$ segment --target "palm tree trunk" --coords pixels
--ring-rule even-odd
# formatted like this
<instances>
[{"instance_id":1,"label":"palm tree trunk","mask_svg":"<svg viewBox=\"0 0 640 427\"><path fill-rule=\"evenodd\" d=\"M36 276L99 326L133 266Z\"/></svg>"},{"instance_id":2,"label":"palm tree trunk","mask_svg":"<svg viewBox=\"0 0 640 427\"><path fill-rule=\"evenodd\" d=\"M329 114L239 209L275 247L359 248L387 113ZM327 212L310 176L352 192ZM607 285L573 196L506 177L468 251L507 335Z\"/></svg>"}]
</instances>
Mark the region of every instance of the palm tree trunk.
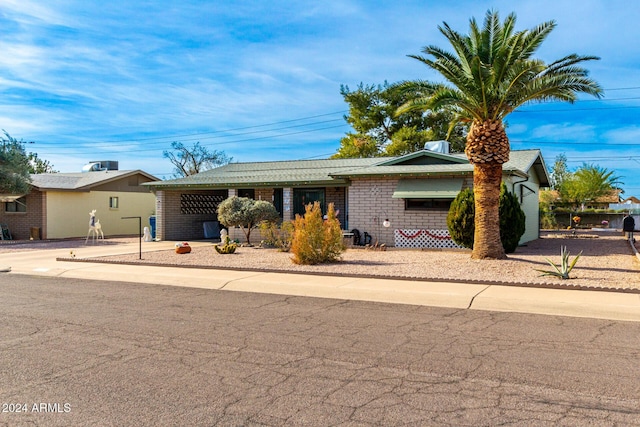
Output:
<instances>
[{"instance_id":1,"label":"palm tree trunk","mask_svg":"<svg viewBox=\"0 0 640 427\"><path fill-rule=\"evenodd\" d=\"M484 121L474 121L467 136L467 143L464 151L474 167L475 228L472 259L505 259L506 257L500 238L499 213L499 203L500 187L502 180L502 164L508 161L510 149L508 139L501 120L488 120Z\"/></svg>"},{"instance_id":2,"label":"palm tree trunk","mask_svg":"<svg viewBox=\"0 0 640 427\"><path fill-rule=\"evenodd\" d=\"M474 164L474 177L475 221L474 243L471 258L474 259L507 259L500 237L499 212L499 206L500 186L502 178L502 165L494 163Z\"/></svg>"}]
</instances>

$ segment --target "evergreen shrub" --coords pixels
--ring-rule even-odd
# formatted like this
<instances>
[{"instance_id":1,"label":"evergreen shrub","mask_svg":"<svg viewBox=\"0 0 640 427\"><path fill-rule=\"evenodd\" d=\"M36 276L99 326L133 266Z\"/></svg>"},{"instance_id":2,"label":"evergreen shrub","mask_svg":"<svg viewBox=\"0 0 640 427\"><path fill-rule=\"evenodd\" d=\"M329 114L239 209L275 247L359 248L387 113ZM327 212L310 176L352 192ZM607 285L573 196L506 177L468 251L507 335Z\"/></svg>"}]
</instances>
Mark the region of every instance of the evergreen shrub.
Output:
<instances>
[{"instance_id":1,"label":"evergreen shrub","mask_svg":"<svg viewBox=\"0 0 640 427\"><path fill-rule=\"evenodd\" d=\"M447 218L448 229L453 241L459 245L472 249L473 245L475 228L474 224L475 214L475 207L473 190L468 188L461 191L451 205ZM526 223L526 219L525 214L520 205L516 196L508 191L506 186L503 182L501 186L499 214L500 218L500 234L503 247L506 253L511 253L515 252L519 241L525 231Z\"/></svg>"}]
</instances>

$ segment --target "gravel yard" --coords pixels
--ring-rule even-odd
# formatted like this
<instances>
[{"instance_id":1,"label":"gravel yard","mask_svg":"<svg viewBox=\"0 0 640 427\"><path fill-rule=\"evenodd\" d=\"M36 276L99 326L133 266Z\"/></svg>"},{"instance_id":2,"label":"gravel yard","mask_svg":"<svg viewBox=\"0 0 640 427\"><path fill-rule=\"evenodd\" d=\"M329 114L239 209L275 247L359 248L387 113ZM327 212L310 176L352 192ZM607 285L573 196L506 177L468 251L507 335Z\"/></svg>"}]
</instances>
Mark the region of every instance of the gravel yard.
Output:
<instances>
[{"instance_id":1,"label":"gravel yard","mask_svg":"<svg viewBox=\"0 0 640 427\"><path fill-rule=\"evenodd\" d=\"M580 287L612 289L640 290L640 264L628 242L620 232L595 232L586 230L578 232L575 236L563 231L542 233L541 238L518 248L507 260L471 260L469 250L440 250L398 249L390 248L386 251L377 251L360 248L348 248L340 262L313 266L302 266L291 263L291 254L271 249L252 247L239 247L234 255L221 255L215 252L213 245L197 246L188 254L178 254L170 250L145 252L142 260L138 260L138 254L124 255L90 259L95 261L157 264L162 265L259 270L342 275L359 277L366 276L464 281L472 281L528 285ZM571 280L563 280L553 277L542 276L536 269L551 269L545 258L560 264L560 247L565 245L571 254L571 260L582 251L581 256L571 274ZM114 245L118 242L107 239L106 243Z\"/></svg>"},{"instance_id":2,"label":"gravel yard","mask_svg":"<svg viewBox=\"0 0 640 427\"><path fill-rule=\"evenodd\" d=\"M171 250L145 252L141 261L136 253L84 260L108 262L143 263L171 266L183 266L232 269L327 274L361 277L365 276L486 282L528 285L581 287L613 289L640 290L640 262L621 232L596 232L587 230L578 232L575 236L564 231L542 233L541 238L518 248L507 260L471 260L469 250L427 250L390 248L386 251L377 251L360 248L348 248L340 262L313 266L302 266L291 263L291 254L272 249L252 247L239 247L234 255L221 255L215 252L213 243L195 246L190 254L177 254ZM560 264L560 247L565 245L571 254L570 259L582 251L581 256L571 274L571 280L542 276L536 269L551 269L545 258ZM84 239L0 245L0 253L15 250L36 250L50 248L85 248ZM111 238L100 244L115 245L134 242L137 238Z\"/></svg>"}]
</instances>

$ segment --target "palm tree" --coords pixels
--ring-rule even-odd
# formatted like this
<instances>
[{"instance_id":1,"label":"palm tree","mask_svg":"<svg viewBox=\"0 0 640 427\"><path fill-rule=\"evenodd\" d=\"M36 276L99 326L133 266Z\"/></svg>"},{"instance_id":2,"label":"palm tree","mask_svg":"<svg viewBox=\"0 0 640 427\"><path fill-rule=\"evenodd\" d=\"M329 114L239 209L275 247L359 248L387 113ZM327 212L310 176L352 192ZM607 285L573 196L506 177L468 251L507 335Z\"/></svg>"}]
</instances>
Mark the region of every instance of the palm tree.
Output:
<instances>
[{"instance_id":1,"label":"palm tree","mask_svg":"<svg viewBox=\"0 0 640 427\"><path fill-rule=\"evenodd\" d=\"M422 52L427 56L409 55L442 74L448 82L425 96L409 102L400 107L398 113L413 110L435 110L445 106L452 106L458 110L457 122L464 121L472 123L466 140L465 152L474 169L475 223L474 245L472 255L473 259L502 259L506 256L500 240L498 207L503 164L509 160L510 148L503 122L506 116L520 106L533 101L575 101L579 92L601 97L603 92L600 86L588 76L588 71L576 64L600 58L571 54L549 64L531 57L556 25L554 21L543 23L529 30L515 32L516 15L512 13L501 23L498 12L489 10L485 16L484 27L480 29L475 19L471 18L469 35L463 35L453 30L445 23L439 29L453 47L454 52L448 52L432 45L423 48ZM407 89L412 86L425 87L425 81L406 82Z\"/></svg>"},{"instance_id":2,"label":"palm tree","mask_svg":"<svg viewBox=\"0 0 640 427\"><path fill-rule=\"evenodd\" d=\"M584 211L584 203L591 201L595 201L604 196L611 195L612 192L619 190L622 183L621 177L614 175L614 171L591 164L584 164L578 170L568 175L559 187L559 194L562 200L573 203L576 209L580 208Z\"/></svg>"}]
</instances>

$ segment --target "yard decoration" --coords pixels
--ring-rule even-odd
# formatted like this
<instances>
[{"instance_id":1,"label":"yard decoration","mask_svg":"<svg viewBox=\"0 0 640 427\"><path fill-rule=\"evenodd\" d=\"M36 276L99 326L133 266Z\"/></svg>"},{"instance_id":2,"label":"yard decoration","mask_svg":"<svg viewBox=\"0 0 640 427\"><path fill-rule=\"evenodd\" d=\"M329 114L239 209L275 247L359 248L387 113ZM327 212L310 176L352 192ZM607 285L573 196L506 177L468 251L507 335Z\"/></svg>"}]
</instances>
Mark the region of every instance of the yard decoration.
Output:
<instances>
[{"instance_id":1,"label":"yard decoration","mask_svg":"<svg viewBox=\"0 0 640 427\"><path fill-rule=\"evenodd\" d=\"M179 254L184 254L189 253L191 252L191 248L188 242L184 242L180 243L176 243L175 246L175 252Z\"/></svg>"},{"instance_id":2,"label":"yard decoration","mask_svg":"<svg viewBox=\"0 0 640 427\"><path fill-rule=\"evenodd\" d=\"M549 270L543 270L537 269L535 270L544 273L540 276L553 276L558 277L564 280L569 279L569 274L574 267L577 261L581 255L582 251L574 258L572 262L569 262L570 253L565 246L561 246L561 262L560 266L556 266L552 261L547 258L545 258L550 265L555 269L551 271Z\"/></svg>"},{"instance_id":3,"label":"yard decoration","mask_svg":"<svg viewBox=\"0 0 640 427\"><path fill-rule=\"evenodd\" d=\"M580 226L581 217L580 217L576 215L572 219L575 224L575 228L578 228L579 224Z\"/></svg>"},{"instance_id":4,"label":"yard decoration","mask_svg":"<svg viewBox=\"0 0 640 427\"><path fill-rule=\"evenodd\" d=\"M231 254L235 253L237 246L236 242L231 242L231 241L229 237L226 233L222 236L222 246L218 245L215 245L214 247L217 253L222 254Z\"/></svg>"},{"instance_id":5,"label":"yard decoration","mask_svg":"<svg viewBox=\"0 0 640 427\"><path fill-rule=\"evenodd\" d=\"M85 241L85 245L86 245L90 236L92 236L94 242L101 237L104 242L104 236L99 219L95 218L96 210L94 209L89 212L90 219L89 222L89 228L87 236Z\"/></svg>"}]
</instances>

